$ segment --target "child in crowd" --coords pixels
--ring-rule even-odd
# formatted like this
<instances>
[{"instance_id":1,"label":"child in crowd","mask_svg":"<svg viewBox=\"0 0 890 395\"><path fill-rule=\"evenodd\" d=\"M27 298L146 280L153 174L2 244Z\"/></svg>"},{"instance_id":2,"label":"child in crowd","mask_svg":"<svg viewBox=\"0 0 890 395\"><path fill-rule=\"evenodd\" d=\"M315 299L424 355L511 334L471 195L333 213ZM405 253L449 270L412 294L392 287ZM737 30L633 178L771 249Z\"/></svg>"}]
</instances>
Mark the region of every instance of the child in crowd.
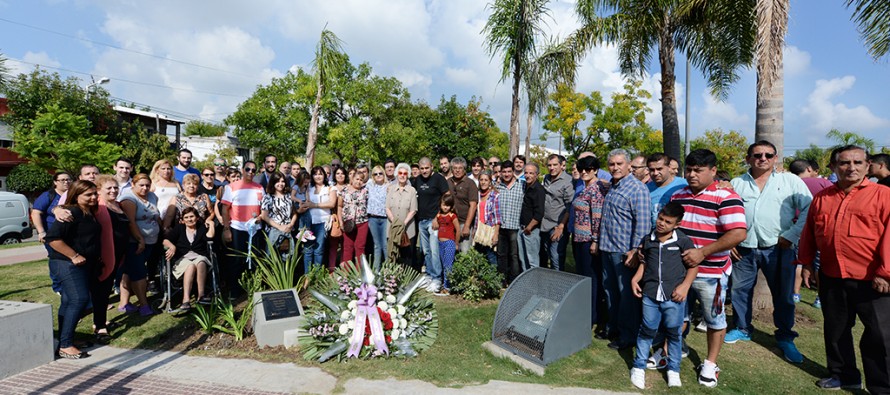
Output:
<instances>
[{"instance_id":1,"label":"child in crowd","mask_svg":"<svg viewBox=\"0 0 890 395\"><path fill-rule=\"evenodd\" d=\"M686 310L686 302L687 294L698 272L697 267L687 267L684 263L682 255L684 251L695 248L691 239L678 229L685 211L682 205L676 202L672 202L665 205L658 214L655 230L643 240L640 250L643 259L631 281L632 290L636 296L642 298L642 323L637 341L636 355L630 373L632 385L640 389L645 389L645 371L653 339L662 325L668 346L667 378L669 387L681 387L681 382L679 374L682 342L681 333Z\"/></svg>"},{"instance_id":2,"label":"child in crowd","mask_svg":"<svg viewBox=\"0 0 890 395\"><path fill-rule=\"evenodd\" d=\"M183 278L183 300L177 312L187 312L191 307L190 303L192 283L196 281L197 301L202 304L210 304L211 300L205 293L205 288L207 276L207 270L211 268L212 263L209 258L208 243L214 237L214 227L207 228L199 220L198 211L193 207L188 207L183 210L179 224L172 228L163 241L166 259L170 260L173 268L172 273L177 280Z\"/></svg>"},{"instance_id":3,"label":"child in crowd","mask_svg":"<svg viewBox=\"0 0 890 395\"><path fill-rule=\"evenodd\" d=\"M438 230L439 250L440 258L444 274L443 293L447 295L450 284L448 280L449 274L453 266L456 251L458 222L457 215L453 212L454 204L454 198L451 192L447 192L441 197L440 204L440 211L432 225L433 230Z\"/></svg>"}]
</instances>

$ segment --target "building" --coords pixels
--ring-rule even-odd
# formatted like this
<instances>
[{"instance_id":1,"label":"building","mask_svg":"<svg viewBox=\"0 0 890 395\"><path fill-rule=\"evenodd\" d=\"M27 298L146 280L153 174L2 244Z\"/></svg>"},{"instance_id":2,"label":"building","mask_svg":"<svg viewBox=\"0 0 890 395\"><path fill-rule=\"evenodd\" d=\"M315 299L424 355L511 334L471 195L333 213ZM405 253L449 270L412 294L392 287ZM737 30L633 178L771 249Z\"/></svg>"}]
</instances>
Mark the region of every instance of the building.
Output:
<instances>
[{"instance_id":1,"label":"building","mask_svg":"<svg viewBox=\"0 0 890 395\"><path fill-rule=\"evenodd\" d=\"M27 162L10 149L13 142L13 132L11 127L0 119L0 191L6 191L6 179L12 168L19 164ZM0 98L0 118L9 112L6 98Z\"/></svg>"}]
</instances>

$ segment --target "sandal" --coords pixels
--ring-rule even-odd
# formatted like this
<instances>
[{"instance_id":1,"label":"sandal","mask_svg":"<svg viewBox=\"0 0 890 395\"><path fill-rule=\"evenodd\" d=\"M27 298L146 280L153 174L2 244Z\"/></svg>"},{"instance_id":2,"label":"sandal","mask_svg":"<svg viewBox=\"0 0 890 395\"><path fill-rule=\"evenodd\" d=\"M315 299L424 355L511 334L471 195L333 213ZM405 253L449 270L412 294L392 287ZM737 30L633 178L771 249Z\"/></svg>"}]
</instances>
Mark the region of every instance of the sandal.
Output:
<instances>
[{"instance_id":1,"label":"sandal","mask_svg":"<svg viewBox=\"0 0 890 395\"><path fill-rule=\"evenodd\" d=\"M186 302L181 304L178 309L175 310L175 313L187 313L191 308L191 307L190 303Z\"/></svg>"},{"instance_id":2,"label":"sandal","mask_svg":"<svg viewBox=\"0 0 890 395\"><path fill-rule=\"evenodd\" d=\"M60 349L58 352L58 356L61 358L68 359L83 359L91 356L91 355L84 351L79 352L81 353L75 354L70 354Z\"/></svg>"},{"instance_id":3,"label":"sandal","mask_svg":"<svg viewBox=\"0 0 890 395\"><path fill-rule=\"evenodd\" d=\"M129 303L128 303L122 307L118 307L118 311L122 313L134 313L140 310L135 306Z\"/></svg>"},{"instance_id":4,"label":"sandal","mask_svg":"<svg viewBox=\"0 0 890 395\"><path fill-rule=\"evenodd\" d=\"M95 336L96 343L107 345L110 343L113 338L112 337L109 333L96 333Z\"/></svg>"},{"instance_id":5,"label":"sandal","mask_svg":"<svg viewBox=\"0 0 890 395\"><path fill-rule=\"evenodd\" d=\"M211 305L212 303L212 299L208 296L204 296L200 298L199 297L198 303L202 305Z\"/></svg>"},{"instance_id":6,"label":"sandal","mask_svg":"<svg viewBox=\"0 0 890 395\"><path fill-rule=\"evenodd\" d=\"M148 305L142 305L138 310L140 315L143 316L150 316L155 314L156 312Z\"/></svg>"}]
</instances>

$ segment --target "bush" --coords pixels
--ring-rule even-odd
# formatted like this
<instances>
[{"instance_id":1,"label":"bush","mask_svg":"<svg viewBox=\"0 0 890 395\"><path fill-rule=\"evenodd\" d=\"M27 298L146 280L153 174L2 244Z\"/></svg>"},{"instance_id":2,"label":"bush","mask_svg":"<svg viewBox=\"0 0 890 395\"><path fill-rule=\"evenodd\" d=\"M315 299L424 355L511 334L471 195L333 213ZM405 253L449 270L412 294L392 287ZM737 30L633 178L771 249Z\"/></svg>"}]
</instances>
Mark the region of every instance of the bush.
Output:
<instances>
[{"instance_id":1,"label":"bush","mask_svg":"<svg viewBox=\"0 0 890 395\"><path fill-rule=\"evenodd\" d=\"M24 163L16 166L11 170L7 179L7 189L16 192L28 195L33 195L44 191L52 187L52 175L38 166L28 163Z\"/></svg>"},{"instance_id":2,"label":"bush","mask_svg":"<svg viewBox=\"0 0 890 395\"><path fill-rule=\"evenodd\" d=\"M451 284L451 292L459 294L465 299L470 301L477 302L483 299L490 299L499 297L501 285L504 279L482 254L474 250L468 252L459 254L456 259L452 269L448 274L448 278Z\"/></svg>"}]
</instances>

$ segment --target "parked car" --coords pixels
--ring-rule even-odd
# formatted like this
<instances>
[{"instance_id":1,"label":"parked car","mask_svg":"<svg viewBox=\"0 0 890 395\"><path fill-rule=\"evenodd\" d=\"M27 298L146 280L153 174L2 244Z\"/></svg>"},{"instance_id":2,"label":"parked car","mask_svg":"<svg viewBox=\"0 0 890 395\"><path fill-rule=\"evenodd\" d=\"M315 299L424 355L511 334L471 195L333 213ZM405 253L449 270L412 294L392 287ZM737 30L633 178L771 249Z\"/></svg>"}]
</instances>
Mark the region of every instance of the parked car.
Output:
<instances>
[{"instance_id":1,"label":"parked car","mask_svg":"<svg viewBox=\"0 0 890 395\"><path fill-rule=\"evenodd\" d=\"M23 239L27 239L33 236L33 230L30 223L30 219L29 215L30 207L28 200L24 195L10 192L0 192L0 244L9 244L20 243Z\"/></svg>"}]
</instances>

